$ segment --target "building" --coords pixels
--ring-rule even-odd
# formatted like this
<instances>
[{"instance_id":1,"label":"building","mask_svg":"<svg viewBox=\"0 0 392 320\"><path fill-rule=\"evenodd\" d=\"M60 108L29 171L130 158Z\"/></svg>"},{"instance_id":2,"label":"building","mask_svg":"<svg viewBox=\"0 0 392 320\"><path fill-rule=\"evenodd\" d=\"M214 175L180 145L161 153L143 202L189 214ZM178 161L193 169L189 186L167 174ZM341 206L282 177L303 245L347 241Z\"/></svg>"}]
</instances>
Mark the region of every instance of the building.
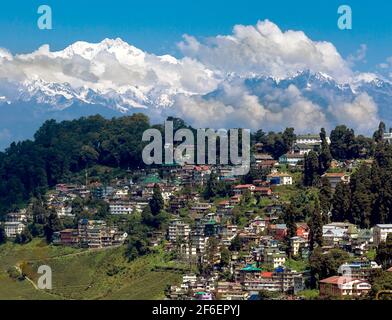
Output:
<instances>
[{"instance_id":1,"label":"building","mask_svg":"<svg viewBox=\"0 0 392 320\"><path fill-rule=\"evenodd\" d=\"M322 143L321 138L319 134L308 134L304 135L298 135L296 139L296 144L320 144ZM329 145L330 143L330 139L328 136L326 139L328 143Z\"/></svg>"},{"instance_id":2,"label":"building","mask_svg":"<svg viewBox=\"0 0 392 320\"><path fill-rule=\"evenodd\" d=\"M300 237L292 237L291 239L290 237L291 248L291 252L293 256L297 256L300 255L301 251L301 249L307 245L307 241Z\"/></svg>"},{"instance_id":3,"label":"building","mask_svg":"<svg viewBox=\"0 0 392 320\"><path fill-rule=\"evenodd\" d=\"M292 185L293 183L293 179L291 175L283 173L274 173L276 174L271 174L267 176L267 182L268 182L272 185L280 186L283 185Z\"/></svg>"},{"instance_id":4,"label":"building","mask_svg":"<svg viewBox=\"0 0 392 320\"><path fill-rule=\"evenodd\" d=\"M392 233L392 224L379 224L375 226L373 230L373 234L374 244L377 246L381 243L386 241L388 234Z\"/></svg>"},{"instance_id":5,"label":"building","mask_svg":"<svg viewBox=\"0 0 392 320\"><path fill-rule=\"evenodd\" d=\"M341 244L346 241L358 238L358 231L355 225L348 223L336 222L338 223L334 223L328 224L323 226L323 240L325 245L330 246L337 246Z\"/></svg>"},{"instance_id":6,"label":"building","mask_svg":"<svg viewBox=\"0 0 392 320\"><path fill-rule=\"evenodd\" d=\"M127 201L117 200L115 201L111 201L109 204L109 210L111 215L127 215L132 214L135 210L139 212L143 211L142 210L142 207L137 205L135 202Z\"/></svg>"},{"instance_id":7,"label":"building","mask_svg":"<svg viewBox=\"0 0 392 320\"><path fill-rule=\"evenodd\" d=\"M390 144L392 144L392 133L384 133L383 139L389 143Z\"/></svg>"},{"instance_id":8,"label":"building","mask_svg":"<svg viewBox=\"0 0 392 320\"><path fill-rule=\"evenodd\" d=\"M26 226L24 223L16 221L17 222L5 222L4 224L4 228L7 238L11 238L12 239L17 237L17 235L19 235L25 230Z\"/></svg>"},{"instance_id":9,"label":"building","mask_svg":"<svg viewBox=\"0 0 392 320\"><path fill-rule=\"evenodd\" d=\"M362 296L366 295L371 291L371 286L368 282L364 280L354 279L350 277L340 276L334 276L320 281L320 297L331 297Z\"/></svg>"},{"instance_id":10,"label":"building","mask_svg":"<svg viewBox=\"0 0 392 320\"><path fill-rule=\"evenodd\" d=\"M275 248L266 248L264 251L264 263L272 265L275 269L282 266L286 263L286 253Z\"/></svg>"},{"instance_id":11,"label":"building","mask_svg":"<svg viewBox=\"0 0 392 320\"><path fill-rule=\"evenodd\" d=\"M252 194L255 190L257 188L253 185L251 184L247 184L245 185L238 185L234 187L234 194L237 195L243 195L246 191L250 191Z\"/></svg>"},{"instance_id":12,"label":"building","mask_svg":"<svg viewBox=\"0 0 392 320\"><path fill-rule=\"evenodd\" d=\"M116 228L107 226L105 221L99 220L95 220L81 219L78 224L78 238L80 246L86 248L95 249L113 246L122 244L126 239L128 235L125 233L119 232Z\"/></svg>"},{"instance_id":13,"label":"building","mask_svg":"<svg viewBox=\"0 0 392 320\"><path fill-rule=\"evenodd\" d=\"M332 189L335 190L338 183L342 182L345 183L349 183L350 181L350 176L344 173L327 173L322 176L323 178L327 178L330 184Z\"/></svg>"},{"instance_id":14,"label":"building","mask_svg":"<svg viewBox=\"0 0 392 320\"><path fill-rule=\"evenodd\" d=\"M303 163L305 158L305 156L304 154L296 153L287 153L279 158L279 164L283 165L296 166L300 163Z\"/></svg>"},{"instance_id":15,"label":"building","mask_svg":"<svg viewBox=\"0 0 392 320\"><path fill-rule=\"evenodd\" d=\"M169 224L167 238L170 242L175 243L179 241L187 241L189 238L191 231L191 229L189 225L178 219L171 221L170 226Z\"/></svg>"}]
</instances>

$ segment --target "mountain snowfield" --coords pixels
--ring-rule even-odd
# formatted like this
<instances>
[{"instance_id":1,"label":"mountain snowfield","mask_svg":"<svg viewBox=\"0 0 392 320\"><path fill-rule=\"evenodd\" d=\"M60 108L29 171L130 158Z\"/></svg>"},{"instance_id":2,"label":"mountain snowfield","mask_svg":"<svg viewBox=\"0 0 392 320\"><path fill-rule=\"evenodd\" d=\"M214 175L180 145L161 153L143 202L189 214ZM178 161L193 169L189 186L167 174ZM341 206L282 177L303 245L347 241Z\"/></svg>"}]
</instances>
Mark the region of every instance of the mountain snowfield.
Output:
<instances>
[{"instance_id":1,"label":"mountain snowfield","mask_svg":"<svg viewBox=\"0 0 392 320\"><path fill-rule=\"evenodd\" d=\"M184 41L177 45L182 53L182 59L167 55L159 56L145 52L119 39L106 39L99 43L77 42L60 51L54 52L46 44L30 54L13 55L5 49L0 49L0 149L14 140L29 138L44 120L51 118L62 120L97 113L107 116L144 112L155 121L160 121L169 115L179 116L194 126L219 128L236 127L270 130L280 130L287 126L295 127L297 132L316 132L323 126L328 129L343 123L354 128L358 132L368 134L376 128L379 121L392 122L392 84L384 78L372 73L359 73L352 70L349 63L343 59L331 43L311 41L302 31L281 31L273 22L261 21L255 26L235 26L232 35L214 37L201 42L192 36L184 36Z\"/></svg>"}]
</instances>

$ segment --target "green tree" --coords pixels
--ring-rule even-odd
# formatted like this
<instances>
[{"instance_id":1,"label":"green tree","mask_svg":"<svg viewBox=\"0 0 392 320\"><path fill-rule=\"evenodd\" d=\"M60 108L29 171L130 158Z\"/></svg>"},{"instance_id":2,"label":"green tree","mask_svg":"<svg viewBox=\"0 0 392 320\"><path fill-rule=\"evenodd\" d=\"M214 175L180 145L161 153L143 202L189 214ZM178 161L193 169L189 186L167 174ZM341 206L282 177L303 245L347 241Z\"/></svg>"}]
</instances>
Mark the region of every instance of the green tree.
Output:
<instances>
[{"instance_id":1,"label":"green tree","mask_svg":"<svg viewBox=\"0 0 392 320\"><path fill-rule=\"evenodd\" d=\"M295 211L292 205L291 204L287 206L286 207L284 211L285 222L288 230L288 237L290 238L296 236L297 231L296 222L296 216Z\"/></svg>"},{"instance_id":2,"label":"green tree","mask_svg":"<svg viewBox=\"0 0 392 320\"><path fill-rule=\"evenodd\" d=\"M153 216L157 216L161 211L164 207L164 201L161 192L161 190L158 184L155 184L153 190L153 195L149 202L150 209Z\"/></svg>"},{"instance_id":3,"label":"green tree","mask_svg":"<svg viewBox=\"0 0 392 320\"><path fill-rule=\"evenodd\" d=\"M384 122L380 122L378 129L378 130L374 133L373 138L376 143L379 143L383 141L384 132L385 134L386 132L386 126Z\"/></svg>"},{"instance_id":4,"label":"green tree","mask_svg":"<svg viewBox=\"0 0 392 320\"><path fill-rule=\"evenodd\" d=\"M350 260L349 254L345 251L338 249L331 249L328 253L324 254L319 246L312 253L309 258L309 262L311 277L311 287L316 288L320 280L336 275L337 275L339 267Z\"/></svg>"},{"instance_id":5,"label":"green tree","mask_svg":"<svg viewBox=\"0 0 392 320\"><path fill-rule=\"evenodd\" d=\"M378 247L377 249L376 262L380 264L386 269L392 267L392 234L388 234L387 238L385 243L381 243Z\"/></svg>"},{"instance_id":6,"label":"green tree","mask_svg":"<svg viewBox=\"0 0 392 320\"><path fill-rule=\"evenodd\" d=\"M321 151L319 157L319 171L320 175L324 174L330 167L332 161L332 157L329 144L328 144L326 132L324 128L322 128L320 133L321 143Z\"/></svg>"},{"instance_id":7,"label":"green tree","mask_svg":"<svg viewBox=\"0 0 392 320\"><path fill-rule=\"evenodd\" d=\"M307 155L305 156L304 171L304 177L303 181L304 185L309 187L316 186L318 185L319 181L319 162L317 153L316 153L312 151Z\"/></svg>"},{"instance_id":8,"label":"green tree","mask_svg":"<svg viewBox=\"0 0 392 320\"><path fill-rule=\"evenodd\" d=\"M4 228L3 224L0 224L0 245L5 243L7 240L7 236L5 231Z\"/></svg>"},{"instance_id":9,"label":"green tree","mask_svg":"<svg viewBox=\"0 0 392 320\"><path fill-rule=\"evenodd\" d=\"M323 240L323 232L322 230L323 226L321 213L320 208L319 201L316 197L315 205L314 209L311 212L309 216L310 216L309 225L310 232L309 237L310 238L309 243L310 251L313 251L316 246L322 246Z\"/></svg>"},{"instance_id":10,"label":"green tree","mask_svg":"<svg viewBox=\"0 0 392 320\"><path fill-rule=\"evenodd\" d=\"M231 259L231 252L227 249L229 248L223 247L221 250L221 264L224 268L225 267L229 266Z\"/></svg>"},{"instance_id":11,"label":"green tree","mask_svg":"<svg viewBox=\"0 0 392 320\"><path fill-rule=\"evenodd\" d=\"M51 211L53 212L50 212L47 222L44 227L44 232L47 242L50 243L53 239L53 235L54 233L62 230L63 228L61 220L58 217L56 213L57 212Z\"/></svg>"},{"instance_id":12,"label":"green tree","mask_svg":"<svg viewBox=\"0 0 392 320\"><path fill-rule=\"evenodd\" d=\"M343 222L348 219L350 215L351 199L351 195L350 186L342 182L337 184L335 192L332 199L332 220L335 222Z\"/></svg>"},{"instance_id":13,"label":"green tree","mask_svg":"<svg viewBox=\"0 0 392 320\"><path fill-rule=\"evenodd\" d=\"M283 133L282 137L286 152L287 152L292 149L296 140L296 136L294 132L294 128L286 128L284 132Z\"/></svg>"},{"instance_id":14,"label":"green tree","mask_svg":"<svg viewBox=\"0 0 392 320\"><path fill-rule=\"evenodd\" d=\"M329 223L329 215L331 208L332 197L333 197L331 186L329 181L328 178L324 177L321 180L321 186L319 194L320 206L322 214L323 221L324 225Z\"/></svg>"}]
</instances>

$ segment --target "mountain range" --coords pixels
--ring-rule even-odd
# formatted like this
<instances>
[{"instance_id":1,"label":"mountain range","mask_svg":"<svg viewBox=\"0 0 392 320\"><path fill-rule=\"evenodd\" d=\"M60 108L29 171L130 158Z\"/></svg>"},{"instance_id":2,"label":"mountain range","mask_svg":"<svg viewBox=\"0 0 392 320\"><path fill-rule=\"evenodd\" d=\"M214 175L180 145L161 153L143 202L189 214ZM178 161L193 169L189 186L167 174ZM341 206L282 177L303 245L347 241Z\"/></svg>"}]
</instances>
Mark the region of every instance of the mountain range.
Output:
<instances>
[{"instance_id":1,"label":"mountain range","mask_svg":"<svg viewBox=\"0 0 392 320\"><path fill-rule=\"evenodd\" d=\"M150 116L153 121L160 121L170 115L181 117L194 126L247 127L251 129L280 130L292 125L299 132L311 132L323 126L331 130L335 125L344 123L365 134L372 132L380 120L392 123L392 112L390 108L392 100L392 83L372 73L354 73L345 82L320 70L302 69L280 77L264 72L237 72L213 67L194 57L176 58L168 55L160 56L147 53L126 43L120 39L106 39L99 43L77 42L61 51L51 52L47 45L30 54L14 55L0 48L0 149L4 149L11 141L31 138L34 131L47 119L65 120L98 113L110 117L142 112Z\"/></svg>"}]
</instances>

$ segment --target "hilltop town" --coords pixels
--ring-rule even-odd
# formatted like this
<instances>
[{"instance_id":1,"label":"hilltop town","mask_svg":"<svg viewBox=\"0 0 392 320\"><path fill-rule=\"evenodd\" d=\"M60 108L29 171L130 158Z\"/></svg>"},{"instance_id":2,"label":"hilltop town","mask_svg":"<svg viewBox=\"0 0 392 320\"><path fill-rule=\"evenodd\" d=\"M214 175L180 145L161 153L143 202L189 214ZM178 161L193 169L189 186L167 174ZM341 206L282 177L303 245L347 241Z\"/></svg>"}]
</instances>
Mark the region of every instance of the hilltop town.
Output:
<instances>
[{"instance_id":1,"label":"hilltop town","mask_svg":"<svg viewBox=\"0 0 392 320\"><path fill-rule=\"evenodd\" d=\"M292 130L286 131L284 153L278 150L279 141L266 141L266 135L252 137L251 171L245 176L234 176L229 165L194 165L173 163L154 167L113 168L99 164L88 166L48 188L42 193L34 193L22 208L9 209L3 218L0 229L0 243L10 241L23 245L35 238L45 238L49 245L80 248L86 250L102 250L125 246L127 258L132 261L161 249L170 254L170 259L187 267L180 270L182 280L167 287L165 293L167 299L233 300L286 299L375 299L378 292L389 288L392 282L392 217L383 178L375 180L377 174L388 175L392 167L391 137L382 125L373 138L355 137L362 148L338 145L342 141L347 142L347 130L338 128L328 137L323 129L320 134L295 135ZM343 152L356 153L347 157Z\"/></svg>"}]
</instances>

